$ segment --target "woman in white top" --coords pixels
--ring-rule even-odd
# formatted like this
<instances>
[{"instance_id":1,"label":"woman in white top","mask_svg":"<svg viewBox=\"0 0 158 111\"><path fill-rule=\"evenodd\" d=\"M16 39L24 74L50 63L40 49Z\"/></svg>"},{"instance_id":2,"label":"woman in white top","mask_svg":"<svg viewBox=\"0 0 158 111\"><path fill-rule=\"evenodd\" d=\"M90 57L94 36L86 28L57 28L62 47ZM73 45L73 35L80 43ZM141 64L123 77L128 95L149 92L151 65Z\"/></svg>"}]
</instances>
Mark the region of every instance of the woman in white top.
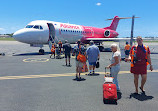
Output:
<instances>
[{"instance_id":1,"label":"woman in white top","mask_svg":"<svg viewBox=\"0 0 158 111\"><path fill-rule=\"evenodd\" d=\"M114 84L116 84L118 92L119 90L120 92L120 88L118 84L118 80L117 77L120 70L120 65L121 55L119 49L118 51L118 47L117 44L112 44L111 47L112 53L113 51L111 62L111 64L107 66L107 68L111 68L110 71L111 77L114 77L114 81L113 79Z\"/></svg>"}]
</instances>

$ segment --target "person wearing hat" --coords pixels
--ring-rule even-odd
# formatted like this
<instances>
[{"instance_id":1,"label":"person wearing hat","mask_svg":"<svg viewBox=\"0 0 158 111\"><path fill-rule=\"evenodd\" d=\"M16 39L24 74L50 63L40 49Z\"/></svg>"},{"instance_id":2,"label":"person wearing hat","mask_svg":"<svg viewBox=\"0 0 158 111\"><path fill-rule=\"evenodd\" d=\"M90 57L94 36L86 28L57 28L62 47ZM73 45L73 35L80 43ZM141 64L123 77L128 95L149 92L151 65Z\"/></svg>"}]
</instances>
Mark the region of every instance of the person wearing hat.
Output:
<instances>
[{"instance_id":1,"label":"person wearing hat","mask_svg":"<svg viewBox=\"0 0 158 111\"><path fill-rule=\"evenodd\" d=\"M70 42L69 44L67 40L65 40L65 44L63 46L63 50L65 54L65 59L66 65L67 67L67 56L69 60L69 67L70 65L70 60L71 56L70 55L71 51L71 47Z\"/></svg>"},{"instance_id":2,"label":"person wearing hat","mask_svg":"<svg viewBox=\"0 0 158 111\"><path fill-rule=\"evenodd\" d=\"M91 42L89 43L90 45L87 49L86 51L86 55L88 59L89 64L89 68L90 74L89 72L90 75L95 73L95 71L96 61L99 60L100 56L100 52L98 47L95 45L93 41L89 41Z\"/></svg>"}]
</instances>

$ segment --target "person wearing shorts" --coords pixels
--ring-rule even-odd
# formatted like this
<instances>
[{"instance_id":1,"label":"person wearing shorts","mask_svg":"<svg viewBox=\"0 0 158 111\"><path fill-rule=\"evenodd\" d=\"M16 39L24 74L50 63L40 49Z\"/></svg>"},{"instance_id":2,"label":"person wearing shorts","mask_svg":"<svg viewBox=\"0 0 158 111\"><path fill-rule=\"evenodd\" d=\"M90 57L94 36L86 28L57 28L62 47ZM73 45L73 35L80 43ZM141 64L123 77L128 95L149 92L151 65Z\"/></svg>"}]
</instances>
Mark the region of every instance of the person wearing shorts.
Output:
<instances>
[{"instance_id":1,"label":"person wearing shorts","mask_svg":"<svg viewBox=\"0 0 158 111\"><path fill-rule=\"evenodd\" d=\"M65 45L64 43L63 48L65 55L65 59L66 65L67 67L67 57L69 61L69 67L70 65L70 60L71 56L70 55L71 51L71 47L70 43L67 42L69 41L65 40Z\"/></svg>"},{"instance_id":2,"label":"person wearing shorts","mask_svg":"<svg viewBox=\"0 0 158 111\"><path fill-rule=\"evenodd\" d=\"M90 70L89 74L92 75L90 74L95 74L95 71L96 61L99 60L100 56L100 52L98 47L96 45L95 46L93 41L92 41L90 41L90 45L87 49L86 51L86 55L88 59L89 65L89 72Z\"/></svg>"},{"instance_id":3,"label":"person wearing shorts","mask_svg":"<svg viewBox=\"0 0 158 111\"><path fill-rule=\"evenodd\" d=\"M81 62L77 60L77 55L78 57L79 52L83 55L85 55L86 48L82 45L81 44L80 38L77 42L77 44L78 45L74 46L73 55L76 55L76 59L75 57L76 63L76 78L77 80L81 80L80 74L82 70L82 68L84 64L84 63Z\"/></svg>"}]
</instances>

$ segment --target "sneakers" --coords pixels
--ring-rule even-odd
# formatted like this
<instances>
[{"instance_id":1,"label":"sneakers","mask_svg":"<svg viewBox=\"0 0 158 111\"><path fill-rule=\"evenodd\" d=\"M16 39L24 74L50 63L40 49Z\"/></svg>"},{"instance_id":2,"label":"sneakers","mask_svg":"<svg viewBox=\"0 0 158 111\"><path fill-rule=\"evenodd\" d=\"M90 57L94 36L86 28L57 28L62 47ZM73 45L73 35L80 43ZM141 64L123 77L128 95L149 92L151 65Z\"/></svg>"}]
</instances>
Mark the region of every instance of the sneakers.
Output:
<instances>
[{"instance_id":1,"label":"sneakers","mask_svg":"<svg viewBox=\"0 0 158 111\"><path fill-rule=\"evenodd\" d=\"M67 64L65 65L70 67L71 65L70 63L69 65Z\"/></svg>"}]
</instances>

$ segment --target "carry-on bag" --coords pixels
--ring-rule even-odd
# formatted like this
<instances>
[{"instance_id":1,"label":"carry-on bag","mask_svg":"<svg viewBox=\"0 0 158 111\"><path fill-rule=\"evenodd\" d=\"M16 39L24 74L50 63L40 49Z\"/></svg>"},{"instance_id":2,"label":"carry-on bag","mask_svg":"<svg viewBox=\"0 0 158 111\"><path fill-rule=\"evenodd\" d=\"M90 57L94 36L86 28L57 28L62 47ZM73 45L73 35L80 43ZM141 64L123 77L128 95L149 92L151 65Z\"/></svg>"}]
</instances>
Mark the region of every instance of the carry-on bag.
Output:
<instances>
[{"instance_id":1,"label":"carry-on bag","mask_svg":"<svg viewBox=\"0 0 158 111\"><path fill-rule=\"evenodd\" d=\"M81 72L82 70L82 74L84 72L88 72L88 68L86 63L87 62L83 63L83 66Z\"/></svg>"},{"instance_id":2,"label":"carry-on bag","mask_svg":"<svg viewBox=\"0 0 158 111\"><path fill-rule=\"evenodd\" d=\"M115 84L113 82L113 77L109 77L110 74L106 72L107 70L106 68L105 70L105 74L103 88L103 101L104 103L108 103L111 102L109 103L113 102L117 104L117 88Z\"/></svg>"},{"instance_id":3,"label":"carry-on bag","mask_svg":"<svg viewBox=\"0 0 158 111\"><path fill-rule=\"evenodd\" d=\"M99 68L100 64L99 65L99 60L97 60L96 63L96 68Z\"/></svg>"}]
</instances>

